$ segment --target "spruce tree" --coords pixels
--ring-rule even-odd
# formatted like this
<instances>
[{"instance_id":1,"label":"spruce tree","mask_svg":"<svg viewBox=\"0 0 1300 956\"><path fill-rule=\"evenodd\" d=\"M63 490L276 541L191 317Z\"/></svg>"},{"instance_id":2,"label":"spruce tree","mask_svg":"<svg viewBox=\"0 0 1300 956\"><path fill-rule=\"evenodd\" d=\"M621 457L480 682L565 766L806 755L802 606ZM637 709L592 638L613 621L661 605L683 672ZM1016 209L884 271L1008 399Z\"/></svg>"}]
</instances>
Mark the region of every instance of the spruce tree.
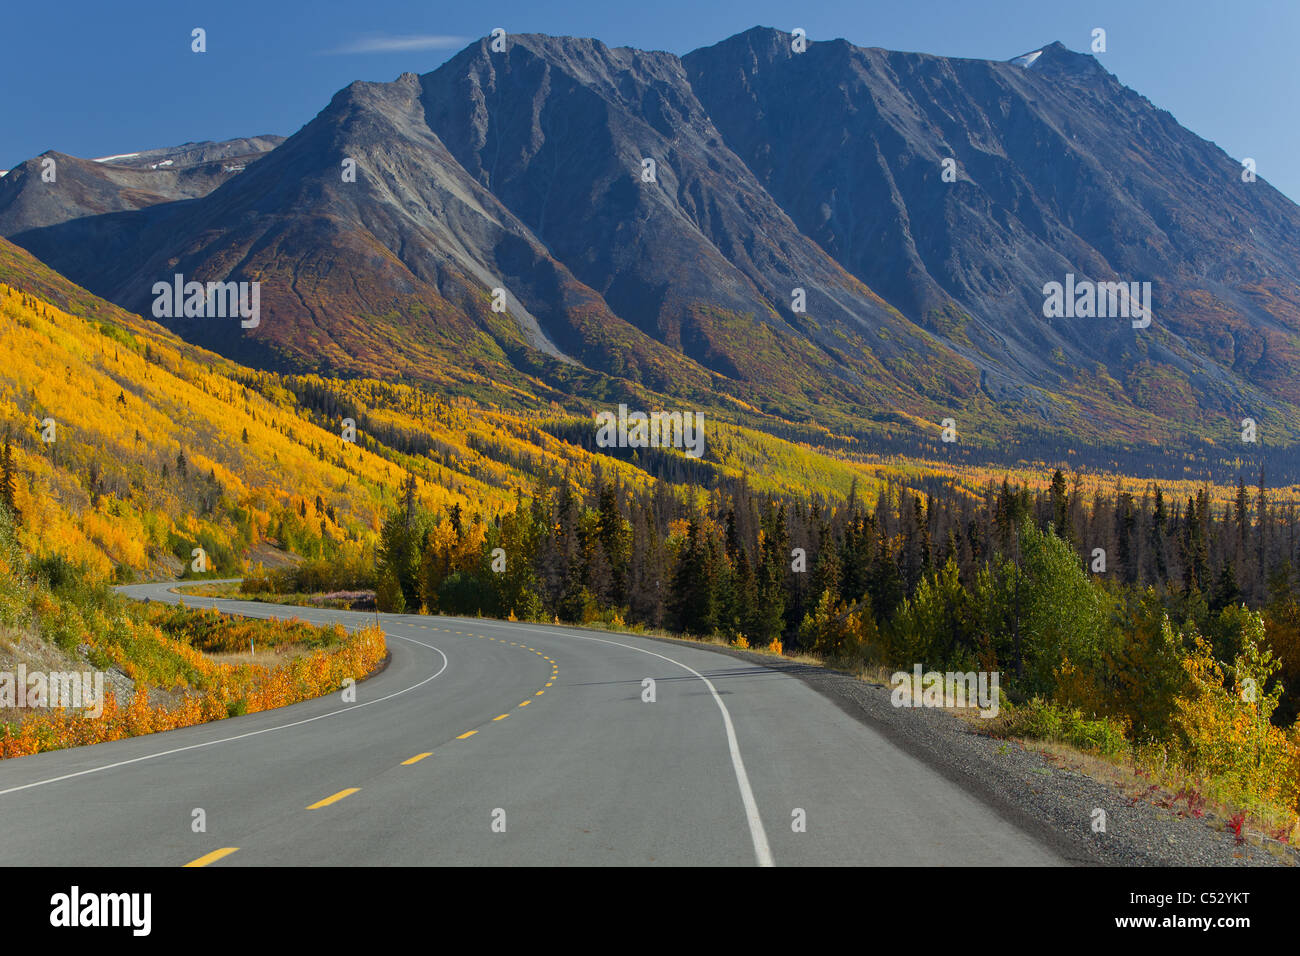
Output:
<instances>
[{"instance_id":1,"label":"spruce tree","mask_svg":"<svg viewBox=\"0 0 1300 956\"><path fill-rule=\"evenodd\" d=\"M0 500L11 516L15 524L20 520L20 513L16 501L16 478L11 439L6 433L3 455L0 459Z\"/></svg>"}]
</instances>

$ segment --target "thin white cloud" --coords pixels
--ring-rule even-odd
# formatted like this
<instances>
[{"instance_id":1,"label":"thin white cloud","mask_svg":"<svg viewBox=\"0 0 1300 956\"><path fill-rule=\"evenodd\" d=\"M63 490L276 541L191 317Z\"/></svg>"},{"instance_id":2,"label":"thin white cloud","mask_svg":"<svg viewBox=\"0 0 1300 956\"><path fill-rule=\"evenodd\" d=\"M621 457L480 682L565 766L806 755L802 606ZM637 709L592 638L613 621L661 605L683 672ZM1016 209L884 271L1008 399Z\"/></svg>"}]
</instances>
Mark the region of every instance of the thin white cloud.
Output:
<instances>
[{"instance_id":1,"label":"thin white cloud","mask_svg":"<svg viewBox=\"0 0 1300 956\"><path fill-rule=\"evenodd\" d=\"M366 54L404 52L455 48L467 44L471 38L448 35L393 35L381 34L365 36L335 49L324 52L332 54Z\"/></svg>"}]
</instances>

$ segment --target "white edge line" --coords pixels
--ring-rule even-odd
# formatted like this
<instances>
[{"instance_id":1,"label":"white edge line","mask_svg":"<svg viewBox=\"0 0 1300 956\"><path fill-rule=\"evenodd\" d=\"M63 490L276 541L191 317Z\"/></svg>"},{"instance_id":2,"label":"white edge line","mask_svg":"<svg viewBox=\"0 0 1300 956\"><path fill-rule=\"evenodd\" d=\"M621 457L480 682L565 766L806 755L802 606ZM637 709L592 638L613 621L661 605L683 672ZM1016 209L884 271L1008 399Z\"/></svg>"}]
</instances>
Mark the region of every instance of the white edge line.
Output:
<instances>
[{"instance_id":1,"label":"white edge line","mask_svg":"<svg viewBox=\"0 0 1300 956\"><path fill-rule=\"evenodd\" d=\"M729 712L712 682L689 665L653 651L615 641L565 631L564 636L621 647L649 655L681 667L702 681L708 688L722 716L733 767L747 819L757 864L762 867L775 866L774 861L740 751L732 719ZM411 638L395 634L389 635L436 651L443 659L443 666L436 672L418 683L381 698L313 717L269 728L143 756L23 785L0 791L0 796L10 793L153 759L290 728L345 713L394 698L424 685L444 672L449 664L445 653L433 646ZM553 635L544 629L492 621L489 626ZM252 614L236 616L262 617ZM179 597L189 596L174 592Z\"/></svg>"},{"instance_id":2,"label":"white edge line","mask_svg":"<svg viewBox=\"0 0 1300 956\"><path fill-rule=\"evenodd\" d=\"M441 675L448 667L448 659L441 649L414 639L395 634L389 635L385 632L389 636L420 645L435 651L443 658L443 665L438 671L415 684L386 696L308 718L268 728L146 755L1 790L0 796L61 781L184 752L204 748L290 728L346 713L368 706L384 702L418 688Z\"/></svg>"},{"instance_id":3,"label":"white edge line","mask_svg":"<svg viewBox=\"0 0 1300 956\"><path fill-rule=\"evenodd\" d=\"M732 763L748 823L756 860L760 867L771 867L775 864L740 751L733 723L728 710L711 681L690 666L667 656L636 646L566 631L560 635L626 648L659 658L682 668L701 680L709 689L722 715ZM483 626L493 626L546 634L554 636L555 632L530 627L492 621L479 623Z\"/></svg>"}]
</instances>

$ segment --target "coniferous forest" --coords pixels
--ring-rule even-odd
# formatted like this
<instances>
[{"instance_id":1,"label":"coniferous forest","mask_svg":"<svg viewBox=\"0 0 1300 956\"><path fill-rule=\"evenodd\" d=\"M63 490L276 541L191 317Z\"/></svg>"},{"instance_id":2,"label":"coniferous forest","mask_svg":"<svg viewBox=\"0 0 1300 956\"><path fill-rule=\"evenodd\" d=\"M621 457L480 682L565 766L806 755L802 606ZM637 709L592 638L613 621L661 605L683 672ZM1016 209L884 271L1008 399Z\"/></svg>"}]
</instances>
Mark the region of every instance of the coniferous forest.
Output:
<instances>
[{"instance_id":1,"label":"coniferous forest","mask_svg":"<svg viewBox=\"0 0 1300 956\"><path fill-rule=\"evenodd\" d=\"M998 672L1005 702L1001 728L1008 734L1059 740L1090 750L1203 776L1218 796L1258 808L1285 834L1300 801L1300 600L1296 504L1270 492L1264 474L1220 505L1205 488L1183 500L1154 484L1083 492L1082 481L1056 471L1042 491L993 481L978 495L944 483L922 492L886 485L874 500L808 501L755 493L744 478L679 495L661 483L644 493L601 479L587 495L562 475L551 475L499 516L423 510L413 481L383 527L377 551L376 584L379 609L665 630L783 654L804 655L865 675L895 671Z\"/></svg>"},{"instance_id":2,"label":"coniferous forest","mask_svg":"<svg viewBox=\"0 0 1300 956\"><path fill-rule=\"evenodd\" d=\"M873 501L805 502L755 494L743 478L694 495L677 495L662 486L641 494L604 480L586 496L562 476L551 476L499 517L422 510L413 486L382 528L377 571L379 609L569 622L637 625L876 667L998 671L1011 701L1049 701L1112 721L1134 742L1173 739L1180 725L1179 701L1194 695L1192 662L1225 662L1277 705L1266 717L1277 728L1294 724L1300 685L1300 604L1297 600L1297 509L1271 495L1263 475L1220 508L1204 490L1185 500L1171 498L1157 485L1084 493L1058 470L1043 492L993 482L979 496L941 485L932 494L887 487Z\"/></svg>"}]
</instances>

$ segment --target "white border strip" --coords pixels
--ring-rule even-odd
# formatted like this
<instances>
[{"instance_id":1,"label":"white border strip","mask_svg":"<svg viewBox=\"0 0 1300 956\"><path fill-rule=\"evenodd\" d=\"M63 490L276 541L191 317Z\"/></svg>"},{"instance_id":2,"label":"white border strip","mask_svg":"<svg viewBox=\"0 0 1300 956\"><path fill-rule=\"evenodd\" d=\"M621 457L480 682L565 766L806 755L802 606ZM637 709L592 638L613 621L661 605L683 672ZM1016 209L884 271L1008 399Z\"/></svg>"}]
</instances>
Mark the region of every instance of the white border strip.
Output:
<instances>
[{"instance_id":1,"label":"white border strip","mask_svg":"<svg viewBox=\"0 0 1300 956\"><path fill-rule=\"evenodd\" d=\"M340 715L367 706L384 702L421 687L442 674L448 666L448 660L444 652L434 646L406 637L385 632L387 636L415 643L435 651L443 658L443 665L438 671L415 684L383 697L346 707L320 715L272 727L146 755L1 790L0 796L57 782L154 759L304 725L319 720Z\"/></svg>"},{"instance_id":2,"label":"white border strip","mask_svg":"<svg viewBox=\"0 0 1300 956\"><path fill-rule=\"evenodd\" d=\"M490 626L541 633L551 636L571 637L629 649L661 659L684 669L702 681L708 688L721 713L726 733L731 759L748 824L757 864L761 867L775 867L774 861L740 751L733 723L729 712L712 682L693 668L677 660L649 650L615 641L574 633L568 630L558 631L485 620L477 621L480 626Z\"/></svg>"}]
</instances>

